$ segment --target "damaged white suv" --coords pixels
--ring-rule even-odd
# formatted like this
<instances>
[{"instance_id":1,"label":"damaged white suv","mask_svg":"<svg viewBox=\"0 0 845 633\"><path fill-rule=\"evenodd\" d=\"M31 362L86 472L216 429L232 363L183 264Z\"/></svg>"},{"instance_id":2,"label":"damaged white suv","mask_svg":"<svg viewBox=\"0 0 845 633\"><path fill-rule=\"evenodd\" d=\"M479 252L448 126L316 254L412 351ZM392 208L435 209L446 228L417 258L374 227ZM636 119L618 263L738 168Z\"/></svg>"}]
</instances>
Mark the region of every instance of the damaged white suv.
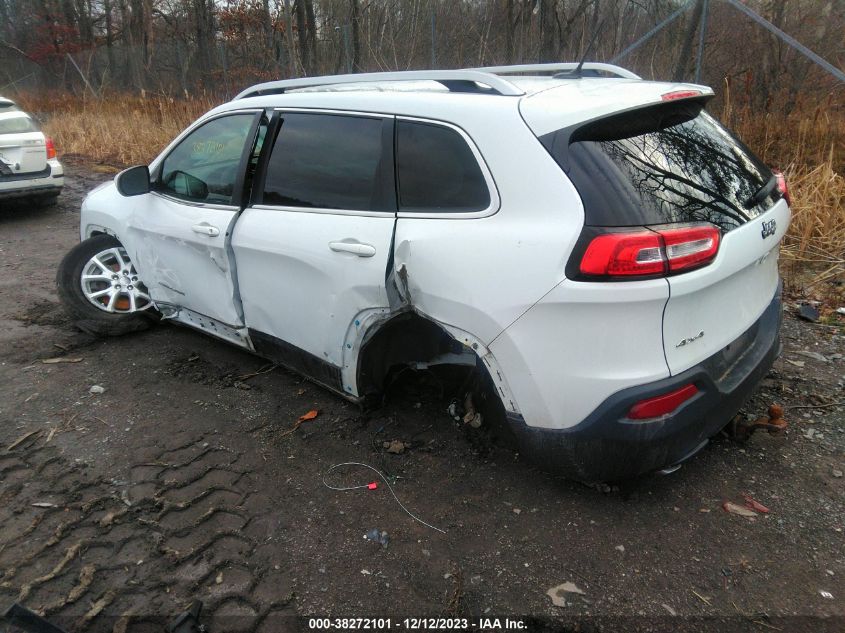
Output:
<instances>
[{"instance_id":1,"label":"damaged white suv","mask_svg":"<svg viewBox=\"0 0 845 633\"><path fill-rule=\"evenodd\" d=\"M119 333L146 327L153 317L177 321L286 365L356 402L380 392L392 367L467 364L482 371L526 458L581 480L610 480L671 466L691 456L730 420L778 354L780 319L778 248L791 217L785 183L703 110L713 91L705 86L644 81L627 70L603 64L557 64L463 70L351 75L271 82L252 87L195 122L150 165L132 168L88 194L81 212L81 242L63 259L58 276L59 294L81 328L98 333Z\"/></svg>"}]
</instances>

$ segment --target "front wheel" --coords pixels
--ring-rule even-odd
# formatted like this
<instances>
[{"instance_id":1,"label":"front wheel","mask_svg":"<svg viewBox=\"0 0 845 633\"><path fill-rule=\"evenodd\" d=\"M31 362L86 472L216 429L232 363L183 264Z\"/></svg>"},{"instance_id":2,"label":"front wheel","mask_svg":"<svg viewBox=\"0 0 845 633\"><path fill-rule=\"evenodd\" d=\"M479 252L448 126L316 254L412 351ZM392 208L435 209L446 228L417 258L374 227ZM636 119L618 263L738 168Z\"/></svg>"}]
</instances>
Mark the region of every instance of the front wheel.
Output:
<instances>
[{"instance_id":1,"label":"front wheel","mask_svg":"<svg viewBox=\"0 0 845 633\"><path fill-rule=\"evenodd\" d=\"M119 335L148 328L158 317L146 287L137 272L126 251L116 238L103 234L86 239L70 250L60 263L56 279L59 298L77 327L86 332L97 335Z\"/></svg>"}]
</instances>

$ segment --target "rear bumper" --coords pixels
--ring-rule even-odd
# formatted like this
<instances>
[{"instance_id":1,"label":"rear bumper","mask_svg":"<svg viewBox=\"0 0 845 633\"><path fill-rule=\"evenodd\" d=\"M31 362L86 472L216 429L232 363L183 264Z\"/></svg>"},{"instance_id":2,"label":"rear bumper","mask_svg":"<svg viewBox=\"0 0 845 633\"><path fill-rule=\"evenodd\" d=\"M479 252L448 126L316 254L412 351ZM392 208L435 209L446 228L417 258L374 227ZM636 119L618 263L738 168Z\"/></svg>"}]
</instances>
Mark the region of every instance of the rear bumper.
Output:
<instances>
[{"instance_id":1,"label":"rear bumper","mask_svg":"<svg viewBox=\"0 0 845 633\"><path fill-rule=\"evenodd\" d=\"M10 176L0 176L0 200L5 199L33 196L51 196L60 194L64 184L63 168L58 161L51 159L43 171L32 174L17 174Z\"/></svg>"},{"instance_id":2,"label":"rear bumper","mask_svg":"<svg viewBox=\"0 0 845 633\"><path fill-rule=\"evenodd\" d=\"M782 306L779 290L761 317L738 338L719 352L697 365L675 376L617 392L606 400L578 425L564 429L548 429L527 426L521 416L509 415L510 422L524 456L546 470L563 472L573 478L585 481L610 481L633 476L677 464L692 456L730 421L769 370L780 352L780 329L782 318ZM626 418L630 407L639 401L677 389L693 382L700 392L668 416L648 421L634 421Z\"/></svg>"}]
</instances>

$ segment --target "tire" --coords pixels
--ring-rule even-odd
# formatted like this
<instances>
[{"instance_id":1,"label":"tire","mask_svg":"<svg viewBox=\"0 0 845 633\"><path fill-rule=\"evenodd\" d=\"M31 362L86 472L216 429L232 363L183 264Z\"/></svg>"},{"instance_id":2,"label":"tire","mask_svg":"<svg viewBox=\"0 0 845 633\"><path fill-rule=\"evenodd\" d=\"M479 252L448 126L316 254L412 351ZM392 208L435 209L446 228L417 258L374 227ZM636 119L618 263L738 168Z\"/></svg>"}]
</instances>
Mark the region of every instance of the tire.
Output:
<instances>
[{"instance_id":1,"label":"tire","mask_svg":"<svg viewBox=\"0 0 845 633\"><path fill-rule=\"evenodd\" d=\"M144 287L120 242L110 235L101 234L82 241L68 252L59 265L56 279L58 295L65 309L77 327L83 331L98 336L114 336L148 329L159 317ZM93 298L88 295L102 295ZM124 276L124 270L130 274Z\"/></svg>"}]
</instances>

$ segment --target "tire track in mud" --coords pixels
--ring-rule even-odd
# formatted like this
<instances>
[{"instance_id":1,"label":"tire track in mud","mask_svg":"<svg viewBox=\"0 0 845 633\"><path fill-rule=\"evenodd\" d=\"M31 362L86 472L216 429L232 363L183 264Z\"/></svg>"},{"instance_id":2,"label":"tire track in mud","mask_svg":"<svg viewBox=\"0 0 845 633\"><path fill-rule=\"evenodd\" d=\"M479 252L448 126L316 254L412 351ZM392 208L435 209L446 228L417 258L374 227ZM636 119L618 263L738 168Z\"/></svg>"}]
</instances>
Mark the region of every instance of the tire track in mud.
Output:
<instances>
[{"instance_id":1,"label":"tire track in mud","mask_svg":"<svg viewBox=\"0 0 845 633\"><path fill-rule=\"evenodd\" d=\"M271 510L254 480L250 456L215 444L215 435L187 438L180 433L169 448L138 447L139 460L126 466L126 480L88 477L86 465L66 459L58 448L41 440L0 454L0 479L2 483L0 525L5 540L0 547L0 597L5 602L17 601L70 631L108 631L127 632L154 630L183 612L195 598L203 601L202 621L210 623L212 630L245 631L289 629L293 621L282 616L294 615L288 572L260 548L268 538Z\"/></svg>"}]
</instances>

